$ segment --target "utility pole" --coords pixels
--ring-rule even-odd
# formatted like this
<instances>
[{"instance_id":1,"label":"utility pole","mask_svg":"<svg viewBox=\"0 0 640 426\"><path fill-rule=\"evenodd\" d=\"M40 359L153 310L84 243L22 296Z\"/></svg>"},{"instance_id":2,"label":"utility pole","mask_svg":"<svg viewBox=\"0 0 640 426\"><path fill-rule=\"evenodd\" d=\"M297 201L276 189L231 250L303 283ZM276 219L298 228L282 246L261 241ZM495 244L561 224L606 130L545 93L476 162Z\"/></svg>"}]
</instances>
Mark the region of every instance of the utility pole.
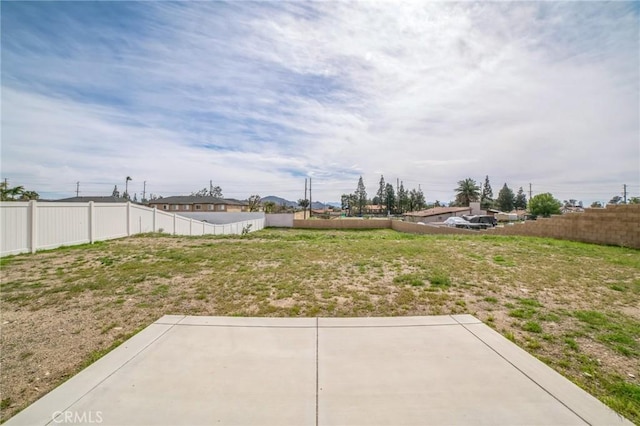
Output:
<instances>
[{"instance_id":1,"label":"utility pole","mask_svg":"<svg viewBox=\"0 0 640 426\"><path fill-rule=\"evenodd\" d=\"M529 183L529 200L531 200L532 196L532 185L533 184Z\"/></svg>"},{"instance_id":2,"label":"utility pole","mask_svg":"<svg viewBox=\"0 0 640 426\"><path fill-rule=\"evenodd\" d=\"M80 183L81 182L77 181L76 186L76 197L80 196L79 195L79 187Z\"/></svg>"},{"instance_id":3,"label":"utility pole","mask_svg":"<svg viewBox=\"0 0 640 426\"><path fill-rule=\"evenodd\" d=\"M306 202L307 198L307 180L305 177L305 188L304 199ZM306 218L306 206L303 206L304 211L303 216L305 220Z\"/></svg>"},{"instance_id":4,"label":"utility pole","mask_svg":"<svg viewBox=\"0 0 640 426\"><path fill-rule=\"evenodd\" d=\"M309 218L313 217L312 216L312 178L309 178Z\"/></svg>"},{"instance_id":5,"label":"utility pole","mask_svg":"<svg viewBox=\"0 0 640 426\"><path fill-rule=\"evenodd\" d=\"M143 181L143 192L142 201L144 202L146 199L146 181Z\"/></svg>"},{"instance_id":6,"label":"utility pole","mask_svg":"<svg viewBox=\"0 0 640 426\"><path fill-rule=\"evenodd\" d=\"M213 186L212 185L212 180L210 180L210 190L209 195L212 195Z\"/></svg>"},{"instance_id":7,"label":"utility pole","mask_svg":"<svg viewBox=\"0 0 640 426\"><path fill-rule=\"evenodd\" d=\"M627 201L627 186L625 183L623 186L623 196L624 202L626 205Z\"/></svg>"}]
</instances>

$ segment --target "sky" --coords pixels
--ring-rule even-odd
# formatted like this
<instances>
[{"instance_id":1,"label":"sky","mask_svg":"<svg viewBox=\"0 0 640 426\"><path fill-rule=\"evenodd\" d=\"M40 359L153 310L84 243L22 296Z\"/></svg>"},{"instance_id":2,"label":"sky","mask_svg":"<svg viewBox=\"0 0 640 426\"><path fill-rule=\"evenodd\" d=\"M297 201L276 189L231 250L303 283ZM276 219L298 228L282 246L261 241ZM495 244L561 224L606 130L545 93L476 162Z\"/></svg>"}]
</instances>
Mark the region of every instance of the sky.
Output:
<instances>
[{"instance_id":1,"label":"sky","mask_svg":"<svg viewBox=\"0 0 640 426\"><path fill-rule=\"evenodd\" d=\"M488 174L495 197L505 183L515 191L550 192L559 200L607 201L627 188L628 196L640 196L640 2L372 2L60 2L1 2L1 178L50 198L75 196L78 181L81 195L110 195L115 185L122 191L129 175L129 193L140 198L146 181L146 195L187 195L212 184L222 186L224 196L243 199L253 194L277 195L294 201L304 197L304 178L312 178L314 201L339 201L341 194L354 192L361 175L371 198L375 195L381 175L394 186L399 179L407 189L421 187L428 201L453 201L458 181L469 177L481 184Z\"/></svg>"}]
</instances>

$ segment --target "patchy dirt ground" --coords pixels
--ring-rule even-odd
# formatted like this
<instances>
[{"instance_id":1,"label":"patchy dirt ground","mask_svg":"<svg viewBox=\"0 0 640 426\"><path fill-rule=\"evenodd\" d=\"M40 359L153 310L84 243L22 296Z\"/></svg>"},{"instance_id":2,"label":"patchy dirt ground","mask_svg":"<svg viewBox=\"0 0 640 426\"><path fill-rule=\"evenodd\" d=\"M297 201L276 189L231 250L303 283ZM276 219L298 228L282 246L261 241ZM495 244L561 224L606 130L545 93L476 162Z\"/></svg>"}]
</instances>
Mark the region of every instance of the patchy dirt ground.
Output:
<instances>
[{"instance_id":1,"label":"patchy dirt ground","mask_svg":"<svg viewBox=\"0 0 640 426\"><path fill-rule=\"evenodd\" d=\"M411 236L390 231L264 231L242 238L192 238L151 235L2 259L1 315L1 364L2 420L7 419L164 314L272 316L381 316L471 313L635 422L640 422L640 251L550 240L504 237Z\"/></svg>"}]
</instances>

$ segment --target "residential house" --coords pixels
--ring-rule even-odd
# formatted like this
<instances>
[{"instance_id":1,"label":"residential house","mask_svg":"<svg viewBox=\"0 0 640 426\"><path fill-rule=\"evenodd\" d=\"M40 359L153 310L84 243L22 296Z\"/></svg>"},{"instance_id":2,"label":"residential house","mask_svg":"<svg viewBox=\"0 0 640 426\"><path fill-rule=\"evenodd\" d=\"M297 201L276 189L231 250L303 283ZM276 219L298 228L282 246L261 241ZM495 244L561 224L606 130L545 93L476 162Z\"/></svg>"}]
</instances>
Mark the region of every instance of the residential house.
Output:
<instances>
[{"instance_id":1,"label":"residential house","mask_svg":"<svg viewBox=\"0 0 640 426\"><path fill-rule=\"evenodd\" d=\"M432 223L435 222L443 222L450 217L467 215L472 213L472 207L434 207L434 208L418 211L405 213L404 216L405 221L414 222Z\"/></svg>"},{"instance_id":2,"label":"residential house","mask_svg":"<svg viewBox=\"0 0 640 426\"><path fill-rule=\"evenodd\" d=\"M148 205L157 209L171 212L233 212L249 212L249 206L248 202L225 198L218 198L210 196L170 196L149 201Z\"/></svg>"},{"instance_id":3,"label":"residential house","mask_svg":"<svg viewBox=\"0 0 640 426\"><path fill-rule=\"evenodd\" d=\"M68 202L85 202L106 203L125 203L131 200L122 197L108 196L76 196L78 197L73 197L55 200L40 200L43 201Z\"/></svg>"}]
</instances>

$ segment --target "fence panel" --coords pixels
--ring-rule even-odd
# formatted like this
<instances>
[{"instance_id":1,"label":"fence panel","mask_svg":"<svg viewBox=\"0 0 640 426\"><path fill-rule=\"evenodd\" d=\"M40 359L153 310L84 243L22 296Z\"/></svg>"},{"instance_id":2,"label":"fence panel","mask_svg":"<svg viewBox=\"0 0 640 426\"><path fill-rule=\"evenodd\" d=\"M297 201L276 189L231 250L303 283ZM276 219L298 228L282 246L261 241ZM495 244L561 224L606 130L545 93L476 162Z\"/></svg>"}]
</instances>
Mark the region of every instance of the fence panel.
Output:
<instances>
[{"instance_id":1,"label":"fence panel","mask_svg":"<svg viewBox=\"0 0 640 426\"><path fill-rule=\"evenodd\" d=\"M17 254L29 251L31 235L30 234L30 210L28 202L12 202L3 204L0 214L1 225L0 248L1 255Z\"/></svg>"},{"instance_id":2,"label":"fence panel","mask_svg":"<svg viewBox=\"0 0 640 426\"><path fill-rule=\"evenodd\" d=\"M127 204L96 203L93 204L94 214L94 223L95 241L111 239L127 236L127 225L126 221L127 213Z\"/></svg>"},{"instance_id":3,"label":"fence panel","mask_svg":"<svg viewBox=\"0 0 640 426\"><path fill-rule=\"evenodd\" d=\"M182 217L183 216L176 216L176 228L174 233L177 235L191 235L190 219Z\"/></svg>"},{"instance_id":4,"label":"fence panel","mask_svg":"<svg viewBox=\"0 0 640 426\"><path fill-rule=\"evenodd\" d=\"M130 230L131 234L154 232L153 225L153 210L145 207L135 205L131 205L130 210Z\"/></svg>"},{"instance_id":5,"label":"fence panel","mask_svg":"<svg viewBox=\"0 0 640 426\"><path fill-rule=\"evenodd\" d=\"M166 213L158 210L156 213L156 232L160 232L164 233L173 234L174 222L174 214Z\"/></svg>"},{"instance_id":6,"label":"fence panel","mask_svg":"<svg viewBox=\"0 0 640 426\"><path fill-rule=\"evenodd\" d=\"M86 204L70 203L42 203L37 205L36 222L35 229L37 241L37 249L47 249L61 246L62 245L74 245L90 242L90 224L89 209Z\"/></svg>"}]
</instances>

